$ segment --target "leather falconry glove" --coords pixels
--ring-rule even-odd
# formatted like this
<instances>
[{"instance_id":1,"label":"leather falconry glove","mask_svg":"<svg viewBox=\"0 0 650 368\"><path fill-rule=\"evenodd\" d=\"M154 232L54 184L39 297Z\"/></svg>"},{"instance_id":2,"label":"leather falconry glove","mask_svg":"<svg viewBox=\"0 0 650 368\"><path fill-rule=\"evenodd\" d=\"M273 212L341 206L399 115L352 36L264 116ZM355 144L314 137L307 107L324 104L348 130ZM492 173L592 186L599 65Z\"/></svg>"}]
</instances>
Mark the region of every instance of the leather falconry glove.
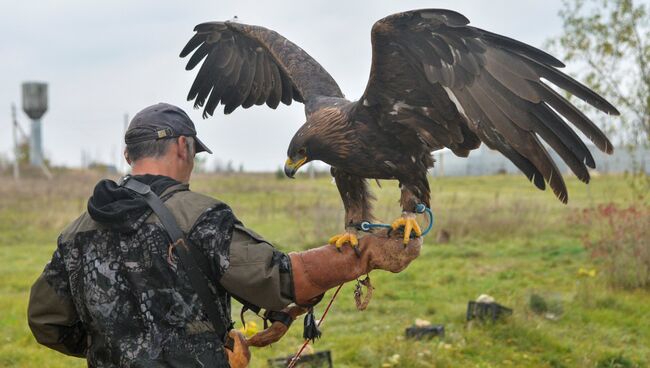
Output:
<instances>
[{"instance_id":1,"label":"leather falconry glove","mask_svg":"<svg viewBox=\"0 0 650 368\"><path fill-rule=\"evenodd\" d=\"M313 305L323 293L330 289L346 282L354 280L376 269L398 273L407 267L409 263L419 255L422 243L422 238L411 239L405 247L402 239L388 237L383 233L367 235L360 239L358 248L361 255L357 256L351 247L342 247L340 253L334 245L327 245L301 252L290 253L294 285L295 303L301 305Z\"/></svg>"},{"instance_id":2,"label":"leather falconry glove","mask_svg":"<svg viewBox=\"0 0 650 368\"><path fill-rule=\"evenodd\" d=\"M263 347L279 341L287 332L290 326L280 321L274 321L269 327L264 330L257 333L247 340L248 346L259 347ZM306 308L296 305L292 305L282 310L281 312L286 313L293 322L298 316L307 312Z\"/></svg>"}]
</instances>

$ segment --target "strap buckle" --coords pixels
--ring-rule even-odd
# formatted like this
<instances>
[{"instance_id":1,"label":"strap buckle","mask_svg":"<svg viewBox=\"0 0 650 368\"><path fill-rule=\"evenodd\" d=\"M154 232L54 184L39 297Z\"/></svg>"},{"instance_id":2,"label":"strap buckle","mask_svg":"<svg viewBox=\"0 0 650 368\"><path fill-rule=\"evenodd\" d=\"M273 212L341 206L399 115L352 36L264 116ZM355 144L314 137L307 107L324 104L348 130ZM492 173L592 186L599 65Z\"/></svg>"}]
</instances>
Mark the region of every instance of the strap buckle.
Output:
<instances>
[{"instance_id":1,"label":"strap buckle","mask_svg":"<svg viewBox=\"0 0 650 368\"><path fill-rule=\"evenodd\" d=\"M271 311L267 310L264 314L264 318L272 322L280 322L285 325L285 326L290 327L294 320L289 313L284 312L280 311Z\"/></svg>"},{"instance_id":2,"label":"strap buckle","mask_svg":"<svg viewBox=\"0 0 650 368\"><path fill-rule=\"evenodd\" d=\"M121 181L120 185L137 193L144 196L152 192L150 186L140 182L136 180L132 180L132 175L128 175L123 177Z\"/></svg>"}]
</instances>

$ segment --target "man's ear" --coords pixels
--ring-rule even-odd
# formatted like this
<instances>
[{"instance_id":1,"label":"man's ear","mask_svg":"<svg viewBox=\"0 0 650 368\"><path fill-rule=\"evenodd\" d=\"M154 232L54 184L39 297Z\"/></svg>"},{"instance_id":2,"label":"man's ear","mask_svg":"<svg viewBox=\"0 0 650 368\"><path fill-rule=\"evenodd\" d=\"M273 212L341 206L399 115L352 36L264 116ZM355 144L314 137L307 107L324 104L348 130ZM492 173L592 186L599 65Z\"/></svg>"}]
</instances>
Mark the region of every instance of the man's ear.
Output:
<instances>
[{"instance_id":1,"label":"man's ear","mask_svg":"<svg viewBox=\"0 0 650 368\"><path fill-rule=\"evenodd\" d=\"M184 136L179 136L177 140L177 153L178 157L187 162L188 158L187 142L187 138Z\"/></svg>"},{"instance_id":2,"label":"man's ear","mask_svg":"<svg viewBox=\"0 0 650 368\"><path fill-rule=\"evenodd\" d=\"M132 162L131 161L129 158L128 153L129 152L125 149L123 153L125 159L128 164L131 165Z\"/></svg>"}]
</instances>

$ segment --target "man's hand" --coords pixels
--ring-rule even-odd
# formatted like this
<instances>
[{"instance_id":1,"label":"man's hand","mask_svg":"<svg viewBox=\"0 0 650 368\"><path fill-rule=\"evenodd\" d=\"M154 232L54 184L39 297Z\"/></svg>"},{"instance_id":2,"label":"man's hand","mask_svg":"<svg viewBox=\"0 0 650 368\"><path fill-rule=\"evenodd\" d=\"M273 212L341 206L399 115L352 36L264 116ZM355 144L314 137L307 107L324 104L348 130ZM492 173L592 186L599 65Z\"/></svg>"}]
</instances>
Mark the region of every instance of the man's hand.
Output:
<instances>
[{"instance_id":1,"label":"man's hand","mask_svg":"<svg viewBox=\"0 0 650 368\"><path fill-rule=\"evenodd\" d=\"M227 335L233 340L233 345L232 350L228 349L224 349L226 352L230 368L247 368L250 361L251 356L246 339L241 332L234 329L231 329Z\"/></svg>"}]
</instances>

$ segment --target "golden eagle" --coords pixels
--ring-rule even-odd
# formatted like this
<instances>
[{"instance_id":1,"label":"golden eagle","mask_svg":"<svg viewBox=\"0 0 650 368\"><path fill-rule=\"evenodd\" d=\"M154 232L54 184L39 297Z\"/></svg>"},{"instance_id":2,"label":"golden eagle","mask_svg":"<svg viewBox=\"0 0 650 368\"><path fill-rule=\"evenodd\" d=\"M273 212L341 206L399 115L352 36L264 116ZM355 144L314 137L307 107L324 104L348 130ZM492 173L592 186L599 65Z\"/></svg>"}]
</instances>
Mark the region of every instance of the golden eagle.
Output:
<instances>
[{"instance_id":1,"label":"golden eagle","mask_svg":"<svg viewBox=\"0 0 650 368\"><path fill-rule=\"evenodd\" d=\"M305 104L306 121L291 140L284 172L291 178L305 162L320 160L329 164L344 205L346 232L329 240L339 247L345 243L357 246L356 224L372 219L371 199L366 179L396 179L400 182L403 216L393 223L394 228L404 226L404 242L413 233L421 234L413 213L417 203L430 206L430 190L426 172L433 167L432 151L446 147L463 158L482 143L506 156L541 190L548 183L559 200L566 203L568 199L567 189L561 174L542 142L554 149L580 180L587 183L590 178L587 167L595 168L595 162L588 148L567 122L576 127L602 151L612 153L614 148L603 132L578 109L552 88L551 84L576 96L605 113L619 115L617 109L599 95L559 70L564 64L549 54L516 40L470 26L467 17L454 11L439 9L424 9L398 13L379 20L372 27L372 65L366 90L357 102L347 100L334 80L324 68L299 47L277 33L262 27L225 21L199 24L180 56L184 57L192 53L185 69L191 70L204 60L190 89L187 100L195 100L195 107L204 107L203 117L211 116L220 102L228 115L238 107L266 104L273 109L281 102L288 105L294 100Z\"/></svg>"}]
</instances>

